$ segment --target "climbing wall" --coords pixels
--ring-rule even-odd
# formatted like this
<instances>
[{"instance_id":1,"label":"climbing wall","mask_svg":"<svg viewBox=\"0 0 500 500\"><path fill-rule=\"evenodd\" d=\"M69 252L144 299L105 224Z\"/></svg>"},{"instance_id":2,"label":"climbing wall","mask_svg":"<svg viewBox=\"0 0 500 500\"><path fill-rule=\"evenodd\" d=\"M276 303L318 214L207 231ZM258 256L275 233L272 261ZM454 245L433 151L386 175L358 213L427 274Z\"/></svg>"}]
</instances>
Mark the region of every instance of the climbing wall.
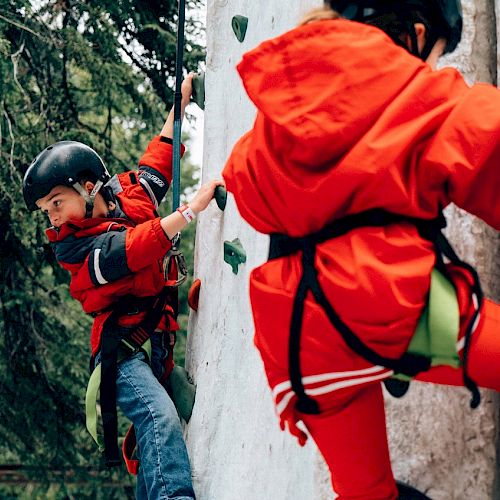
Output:
<instances>
[{"instance_id":1,"label":"climbing wall","mask_svg":"<svg viewBox=\"0 0 500 500\"><path fill-rule=\"evenodd\" d=\"M187 440L192 463L196 490L201 500L269 499L278 500L310 499L319 498L315 484L315 450L312 444L301 450L289 436L280 431L260 359L253 345L253 324L248 298L248 277L251 269L266 261L268 239L252 230L239 216L233 199L230 195L225 212L221 213L215 204L202 213L198 221L195 263L196 275L202 282L198 313L191 313L188 366L197 383L197 398L192 419L187 430ZM209 0L207 7L207 45L205 131L203 173L204 181L218 176L236 140L252 126L255 111L247 97L234 68L244 53L266 38L276 36L297 24L301 14L309 9L313 2L294 0L283 10L283 0L267 0L263 3L252 0ZM223 242L239 238L247 254L247 262L239 267L237 275L223 260ZM237 40L231 27L231 19L236 14L250 18L244 43Z\"/></svg>"},{"instance_id":2,"label":"climbing wall","mask_svg":"<svg viewBox=\"0 0 500 500\"><path fill-rule=\"evenodd\" d=\"M333 498L324 466L312 443L301 450L290 436L280 433L260 359L252 343L253 326L248 297L248 277L250 270L265 261L269 239L253 231L239 216L231 195L224 214L214 205L201 214L198 221L194 276L202 280L199 310L190 317L187 366L197 385L197 397L192 418L185 431L199 500L300 500L304 499L325 500ZM497 404L494 396L485 393L482 408L473 412L468 409L468 395L462 390L414 384L409 395L401 401L387 400L390 442L395 474L427 491L434 500L459 499L487 500L500 497L494 493L496 464ZM252 126L255 110L246 96L235 69L242 55L263 40L280 34L296 25L302 14L321 4L322 0L259 0L207 0L207 52L205 130L203 180L218 177L232 146L240 136ZM469 81L492 81L496 76L496 42L493 0L464 1L466 32L459 51L447 61L462 70ZM493 277L500 271L492 266L496 235L455 208L447 212L450 222L449 235L463 255L477 263L490 293L496 293ZM247 262L239 266L237 275L223 260L223 242L239 238L247 253ZM237 40L231 28L231 18L239 14L249 18L248 30L243 44Z\"/></svg>"}]
</instances>

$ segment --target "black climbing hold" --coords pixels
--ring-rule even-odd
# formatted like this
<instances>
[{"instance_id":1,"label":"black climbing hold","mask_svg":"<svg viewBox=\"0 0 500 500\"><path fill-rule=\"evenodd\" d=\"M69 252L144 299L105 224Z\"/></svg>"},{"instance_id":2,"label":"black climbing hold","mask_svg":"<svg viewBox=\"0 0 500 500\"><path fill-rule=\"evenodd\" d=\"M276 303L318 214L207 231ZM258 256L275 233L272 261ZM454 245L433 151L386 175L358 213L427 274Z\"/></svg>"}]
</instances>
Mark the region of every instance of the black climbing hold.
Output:
<instances>
[{"instance_id":1,"label":"black climbing hold","mask_svg":"<svg viewBox=\"0 0 500 500\"><path fill-rule=\"evenodd\" d=\"M245 38L248 24L248 18L244 16L239 15L235 15L232 19L232 28L238 41L243 42Z\"/></svg>"},{"instance_id":2,"label":"black climbing hold","mask_svg":"<svg viewBox=\"0 0 500 500\"><path fill-rule=\"evenodd\" d=\"M224 261L230 265L234 274L238 274L238 265L246 262L246 253L239 239L237 238L232 241L224 241Z\"/></svg>"},{"instance_id":3,"label":"black climbing hold","mask_svg":"<svg viewBox=\"0 0 500 500\"><path fill-rule=\"evenodd\" d=\"M225 187L221 186L217 186L214 193L214 197L218 206L220 210L224 211L225 207L226 207L227 197L227 191Z\"/></svg>"},{"instance_id":4,"label":"black climbing hold","mask_svg":"<svg viewBox=\"0 0 500 500\"><path fill-rule=\"evenodd\" d=\"M205 109L205 75L204 71L200 71L200 73L196 74L193 79L192 86L192 95L191 100L194 102L203 110Z\"/></svg>"},{"instance_id":5,"label":"black climbing hold","mask_svg":"<svg viewBox=\"0 0 500 500\"><path fill-rule=\"evenodd\" d=\"M387 390L392 396L396 398L400 398L404 396L407 392L411 382L392 378L388 378L383 381L384 385Z\"/></svg>"},{"instance_id":6,"label":"black climbing hold","mask_svg":"<svg viewBox=\"0 0 500 500\"><path fill-rule=\"evenodd\" d=\"M398 481L396 481L397 486L399 495L397 500L433 500L427 496L411 486L405 483Z\"/></svg>"}]
</instances>

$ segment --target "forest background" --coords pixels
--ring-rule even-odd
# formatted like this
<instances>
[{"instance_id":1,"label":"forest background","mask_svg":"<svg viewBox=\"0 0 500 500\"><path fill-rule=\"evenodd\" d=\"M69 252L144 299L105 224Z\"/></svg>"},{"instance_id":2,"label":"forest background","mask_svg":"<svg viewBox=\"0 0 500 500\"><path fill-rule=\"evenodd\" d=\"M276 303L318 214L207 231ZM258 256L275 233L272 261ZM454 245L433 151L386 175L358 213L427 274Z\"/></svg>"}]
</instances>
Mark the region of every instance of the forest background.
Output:
<instances>
[{"instance_id":1,"label":"forest background","mask_svg":"<svg viewBox=\"0 0 500 500\"><path fill-rule=\"evenodd\" d=\"M49 144L68 139L84 142L97 150L112 173L134 168L150 139L159 132L173 101L177 7L176 0L42 0L0 0L0 412L0 498L58 499L63 498L133 498L132 480L122 471L107 471L85 428L83 403L88 374L90 318L84 315L79 305L68 296L69 275L57 265L44 233L48 221L42 213L27 213L22 196L22 177L32 159ZM202 6L201 0L189 0L185 60L185 69L197 71L205 55L199 40L203 38L203 27L195 15ZM178 362L183 363L187 307L186 295L189 284L184 284L180 296L181 333L176 349ZM185 195L197 181L197 167L185 157L181 181ZM195 225L191 225L183 235L183 251L192 267ZM169 211L171 202L163 203L163 214Z\"/></svg>"}]
</instances>

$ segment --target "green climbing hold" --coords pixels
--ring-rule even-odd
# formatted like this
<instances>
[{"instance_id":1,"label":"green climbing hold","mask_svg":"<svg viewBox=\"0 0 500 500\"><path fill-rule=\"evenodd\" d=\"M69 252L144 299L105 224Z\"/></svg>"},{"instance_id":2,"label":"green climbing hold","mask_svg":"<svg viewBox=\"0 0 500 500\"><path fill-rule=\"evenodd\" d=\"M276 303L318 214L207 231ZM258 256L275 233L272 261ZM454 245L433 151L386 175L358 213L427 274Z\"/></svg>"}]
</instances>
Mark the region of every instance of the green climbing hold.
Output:
<instances>
[{"instance_id":1,"label":"green climbing hold","mask_svg":"<svg viewBox=\"0 0 500 500\"><path fill-rule=\"evenodd\" d=\"M218 206L220 210L224 211L225 207L226 207L227 197L227 191L225 187L221 186L217 186L215 190L214 195L217 205Z\"/></svg>"},{"instance_id":2,"label":"green climbing hold","mask_svg":"<svg viewBox=\"0 0 500 500\"><path fill-rule=\"evenodd\" d=\"M239 15L235 15L232 19L232 28L235 34L235 35L239 42L243 42L245 38L248 24L248 18L244 16Z\"/></svg>"},{"instance_id":3,"label":"green climbing hold","mask_svg":"<svg viewBox=\"0 0 500 500\"><path fill-rule=\"evenodd\" d=\"M189 422L192 412L195 400L196 387L189 379L185 368L175 365L171 373L169 379L172 392L172 399L180 417L187 423Z\"/></svg>"},{"instance_id":4,"label":"green climbing hold","mask_svg":"<svg viewBox=\"0 0 500 500\"><path fill-rule=\"evenodd\" d=\"M200 73L196 74L193 79L192 86L192 95L191 100L194 102L203 110L205 109L205 75L204 71L200 71Z\"/></svg>"},{"instance_id":5,"label":"green climbing hold","mask_svg":"<svg viewBox=\"0 0 500 500\"><path fill-rule=\"evenodd\" d=\"M238 274L238 265L246 262L246 253L239 239L237 238L230 242L228 241L224 241L224 261L230 265L234 274Z\"/></svg>"}]
</instances>

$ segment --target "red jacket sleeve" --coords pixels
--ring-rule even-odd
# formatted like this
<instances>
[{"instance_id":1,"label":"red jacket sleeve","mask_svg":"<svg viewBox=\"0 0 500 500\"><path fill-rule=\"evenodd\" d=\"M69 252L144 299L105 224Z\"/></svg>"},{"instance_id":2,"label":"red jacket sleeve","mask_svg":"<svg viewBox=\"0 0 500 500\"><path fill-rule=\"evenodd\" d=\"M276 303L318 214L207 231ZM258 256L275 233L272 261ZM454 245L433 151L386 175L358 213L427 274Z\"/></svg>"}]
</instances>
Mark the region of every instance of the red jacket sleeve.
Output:
<instances>
[{"instance_id":1,"label":"red jacket sleeve","mask_svg":"<svg viewBox=\"0 0 500 500\"><path fill-rule=\"evenodd\" d=\"M500 186L500 92L491 85L478 84L471 88L442 125L433 138L423 156L421 167L426 171L437 175L436 180L443 179L447 190L448 200L467 211L477 216L496 229L500 231L500 205L498 201Z\"/></svg>"},{"instance_id":2,"label":"red jacket sleeve","mask_svg":"<svg viewBox=\"0 0 500 500\"><path fill-rule=\"evenodd\" d=\"M172 171L173 149L172 140L162 136L156 136L150 142L144 154L139 161L139 172L138 170L139 181L150 197L156 208L164 197L167 191L172 178ZM181 144L181 157L184 153L185 149Z\"/></svg>"},{"instance_id":3,"label":"red jacket sleeve","mask_svg":"<svg viewBox=\"0 0 500 500\"><path fill-rule=\"evenodd\" d=\"M160 174L170 183L172 179L172 168L173 146L172 140L168 138L160 136L155 136L149 143L145 152L139 162L139 169L146 167L156 170ZM185 147L181 143L181 158L185 151Z\"/></svg>"},{"instance_id":4,"label":"red jacket sleeve","mask_svg":"<svg viewBox=\"0 0 500 500\"><path fill-rule=\"evenodd\" d=\"M160 225L161 218L157 218L150 221L140 224L133 228L127 230L125 242L125 248L127 259L127 265L131 272L135 272L154 263L163 257L167 251L171 248L171 243Z\"/></svg>"},{"instance_id":5,"label":"red jacket sleeve","mask_svg":"<svg viewBox=\"0 0 500 500\"><path fill-rule=\"evenodd\" d=\"M71 287L73 291L84 290L92 287L114 282L154 264L162 258L171 247L171 243L160 226L160 217L121 231L111 231L93 239L92 247L82 264L64 265L73 273Z\"/></svg>"}]
</instances>

